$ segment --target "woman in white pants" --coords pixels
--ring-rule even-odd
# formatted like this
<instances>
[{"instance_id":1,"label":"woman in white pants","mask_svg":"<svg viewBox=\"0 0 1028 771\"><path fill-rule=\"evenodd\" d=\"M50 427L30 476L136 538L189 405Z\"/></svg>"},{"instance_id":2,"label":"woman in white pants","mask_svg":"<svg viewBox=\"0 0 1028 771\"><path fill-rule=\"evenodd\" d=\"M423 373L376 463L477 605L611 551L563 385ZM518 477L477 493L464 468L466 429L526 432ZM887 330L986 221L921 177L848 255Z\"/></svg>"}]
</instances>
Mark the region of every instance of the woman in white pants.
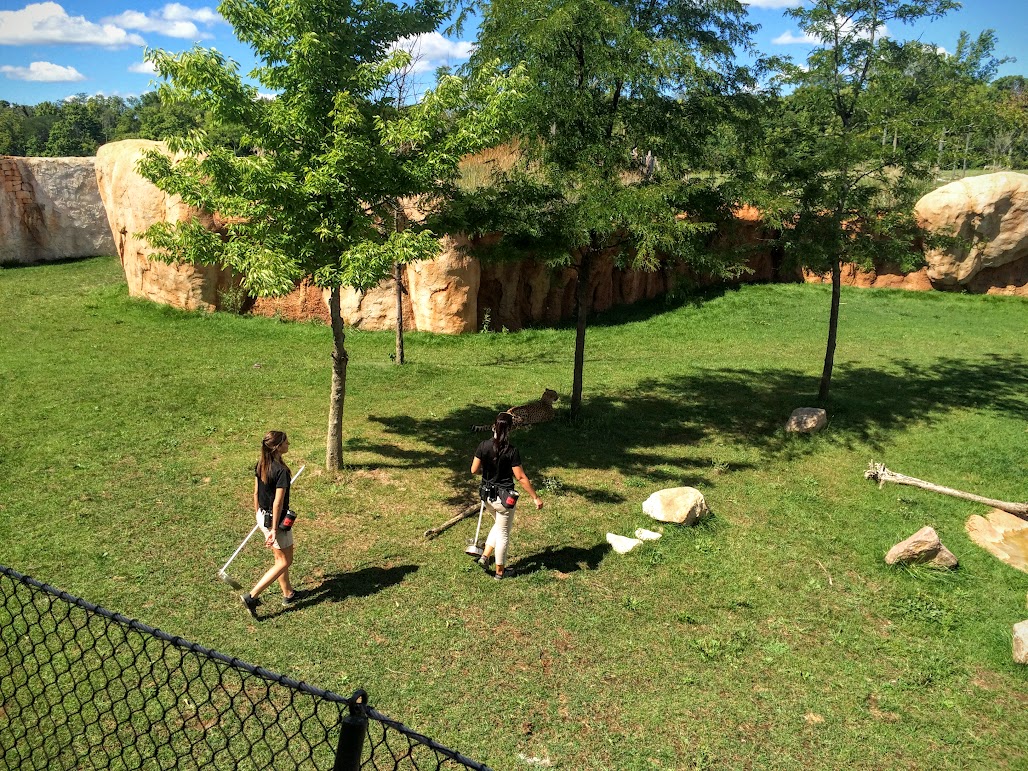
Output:
<instances>
[{"instance_id":1,"label":"woman in white pants","mask_svg":"<svg viewBox=\"0 0 1028 771\"><path fill-rule=\"evenodd\" d=\"M479 561L487 569L495 553L495 579L500 580L504 577L510 533L518 494L514 490L514 478L518 481L523 489L532 497L537 509L543 508L543 502L536 493L523 469L518 449L509 444L508 437L514 420L508 412L498 414L493 426L493 438L482 442L476 450L471 469L472 474L482 473L480 493L483 502L496 516L495 523L489 532L484 551Z\"/></svg>"}]
</instances>

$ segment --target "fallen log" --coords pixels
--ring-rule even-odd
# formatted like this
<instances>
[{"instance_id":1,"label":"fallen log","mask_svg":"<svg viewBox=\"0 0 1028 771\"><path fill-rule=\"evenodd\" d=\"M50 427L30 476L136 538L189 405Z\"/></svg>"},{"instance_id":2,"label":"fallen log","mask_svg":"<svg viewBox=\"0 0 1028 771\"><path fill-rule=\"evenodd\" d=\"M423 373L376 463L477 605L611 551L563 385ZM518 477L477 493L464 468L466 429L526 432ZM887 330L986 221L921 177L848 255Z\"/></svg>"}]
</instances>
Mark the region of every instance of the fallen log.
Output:
<instances>
[{"instance_id":1,"label":"fallen log","mask_svg":"<svg viewBox=\"0 0 1028 771\"><path fill-rule=\"evenodd\" d=\"M432 539L447 529L478 512L480 507L476 505L471 505L436 528L430 528L424 532L424 537L428 539Z\"/></svg>"},{"instance_id":2,"label":"fallen log","mask_svg":"<svg viewBox=\"0 0 1028 771\"><path fill-rule=\"evenodd\" d=\"M880 488L887 482L904 485L913 486L951 496L984 504L993 508L1002 510L1024 519L1028 520L1028 503L1013 503L987 498L970 493L938 485L891 471L883 464L877 464L872 461L864 474L865 478L878 482Z\"/></svg>"}]
</instances>

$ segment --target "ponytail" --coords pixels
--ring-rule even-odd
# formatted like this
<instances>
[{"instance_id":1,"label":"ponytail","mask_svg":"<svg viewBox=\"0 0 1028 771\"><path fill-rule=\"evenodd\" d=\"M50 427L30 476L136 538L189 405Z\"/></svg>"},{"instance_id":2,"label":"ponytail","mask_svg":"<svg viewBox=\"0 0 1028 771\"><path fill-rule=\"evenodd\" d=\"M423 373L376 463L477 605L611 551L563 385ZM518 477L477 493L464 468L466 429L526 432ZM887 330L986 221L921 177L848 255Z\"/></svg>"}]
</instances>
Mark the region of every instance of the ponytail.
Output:
<instances>
[{"instance_id":1,"label":"ponytail","mask_svg":"<svg viewBox=\"0 0 1028 771\"><path fill-rule=\"evenodd\" d=\"M506 412L501 412L497 416L493 426L493 449L496 457L499 458L500 454L509 447L509 433L512 426L513 420L512 416Z\"/></svg>"},{"instance_id":2,"label":"ponytail","mask_svg":"<svg viewBox=\"0 0 1028 771\"><path fill-rule=\"evenodd\" d=\"M258 475L263 482L267 485L269 472L273 463L281 458L280 448L287 440L287 436L283 431L268 431L262 440L257 468Z\"/></svg>"}]
</instances>

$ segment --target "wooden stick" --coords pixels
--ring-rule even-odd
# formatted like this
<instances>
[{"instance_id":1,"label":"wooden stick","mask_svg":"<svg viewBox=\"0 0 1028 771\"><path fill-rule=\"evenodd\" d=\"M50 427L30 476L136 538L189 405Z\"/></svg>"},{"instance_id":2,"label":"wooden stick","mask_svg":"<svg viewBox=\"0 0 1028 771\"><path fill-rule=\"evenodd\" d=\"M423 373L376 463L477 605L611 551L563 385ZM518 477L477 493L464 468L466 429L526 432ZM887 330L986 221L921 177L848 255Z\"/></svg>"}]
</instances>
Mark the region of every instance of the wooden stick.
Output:
<instances>
[{"instance_id":1,"label":"wooden stick","mask_svg":"<svg viewBox=\"0 0 1028 771\"><path fill-rule=\"evenodd\" d=\"M1014 503L991 499L954 489L937 485L915 478L893 472L887 469L884 464L877 464L872 461L869 465L869 469L864 473L865 478L878 482L880 488L887 482L917 487L955 497L976 502L1005 511L1028 521L1028 503Z\"/></svg>"},{"instance_id":2,"label":"wooden stick","mask_svg":"<svg viewBox=\"0 0 1028 771\"><path fill-rule=\"evenodd\" d=\"M428 539L432 539L447 529L478 512L478 508L472 505L459 513L436 528L430 528L424 532L424 537Z\"/></svg>"}]
</instances>

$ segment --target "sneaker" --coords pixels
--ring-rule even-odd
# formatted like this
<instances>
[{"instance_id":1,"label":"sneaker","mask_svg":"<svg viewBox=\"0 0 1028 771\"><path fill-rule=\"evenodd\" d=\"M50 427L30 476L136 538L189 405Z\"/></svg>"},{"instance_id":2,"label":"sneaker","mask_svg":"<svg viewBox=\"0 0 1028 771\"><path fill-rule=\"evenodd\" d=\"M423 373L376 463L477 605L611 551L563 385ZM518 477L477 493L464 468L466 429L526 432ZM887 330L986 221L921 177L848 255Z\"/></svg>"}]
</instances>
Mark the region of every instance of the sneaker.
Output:
<instances>
[{"instance_id":1,"label":"sneaker","mask_svg":"<svg viewBox=\"0 0 1028 771\"><path fill-rule=\"evenodd\" d=\"M281 605L287 607L295 604L298 600L302 598L302 592L299 590L294 590L292 594L288 596L283 595L281 599Z\"/></svg>"},{"instance_id":2,"label":"sneaker","mask_svg":"<svg viewBox=\"0 0 1028 771\"><path fill-rule=\"evenodd\" d=\"M488 568L492 560L492 556L485 556L484 554L476 561L484 568Z\"/></svg>"},{"instance_id":3,"label":"sneaker","mask_svg":"<svg viewBox=\"0 0 1028 771\"><path fill-rule=\"evenodd\" d=\"M256 609L260 603L259 599L252 598L249 593L240 595L240 600L252 618L257 619Z\"/></svg>"}]
</instances>

